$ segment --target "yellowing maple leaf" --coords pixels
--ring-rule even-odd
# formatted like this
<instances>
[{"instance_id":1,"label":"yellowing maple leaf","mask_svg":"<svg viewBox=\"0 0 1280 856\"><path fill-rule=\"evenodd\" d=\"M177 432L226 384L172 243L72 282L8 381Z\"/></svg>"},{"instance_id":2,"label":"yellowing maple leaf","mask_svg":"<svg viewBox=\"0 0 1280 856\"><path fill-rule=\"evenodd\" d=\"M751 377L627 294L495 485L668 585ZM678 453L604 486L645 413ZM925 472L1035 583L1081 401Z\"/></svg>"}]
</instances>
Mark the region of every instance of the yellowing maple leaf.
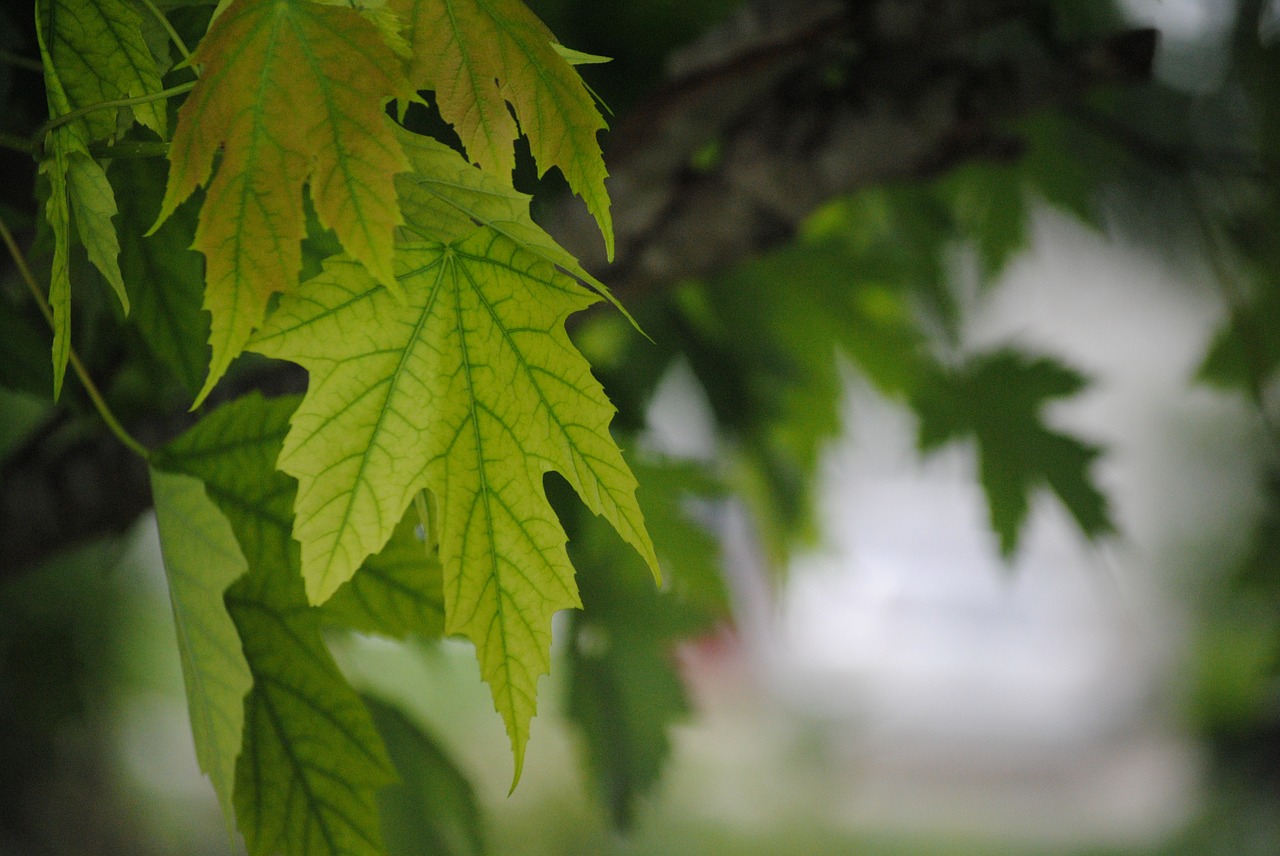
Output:
<instances>
[{"instance_id":1,"label":"yellowing maple leaf","mask_svg":"<svg viewBox=\"0 0 1280 856\"><path fill-rule=\"evenodd\" d=\"M223 158L207 191L193 245L207 257L205 306L212 314L210 373L196 403L205 397L261 321L271 294L293 288L300 268L300 242L306 229L301 194L307 180L320 222L334 230L345 249L387 287L396 288L391 260L393 233L400 220L392 177L408 165L382 113L387 100L408 93L400 61L377 27L356 10L302 0L234 0L214 22L192 58L203 68L201 79L181 109L170 152L171 171L158 222L162 221L198 186L208 181L219 146Z\"/></svg>"},{"instance_id":2,"label":"yellowing maple leaf","mask_svg":"<svg viewBox=\"0 0 1280 856\"><path fill-rule=\"evenodd\" d=\"M607 126L574 66L555 47L554 36L520 0L390 0L389 5L405 21L412 52L408 78L416 88L434 90L441 116L453 125L472 161L506 180L514 167L514 141L521 130L526 133L540 175L553 165L560 168L574 192L582 197L601 228L608 255L612 259L614 240L605 183L607 175L596 134Z\"/></svg>"},{"instance_id":3,"label":"yellowing maple leaf","mask_svg":"<svg viewBox=\"0 0 1280 856\"><path fill-rule=\"evenodd\" d=\"M386 542L414 493L427 488L439 499L439 544L444 576L446 631L471 637L512 742L519 774L539 676L549 669L550 617L556 610L580 605L561 526L547 502L541 480L548 471L561 472L593 512L603 515L658 573L656 559L634 494L636 482L607 429L614 411L563 328L566 317L596 301L593 294L502 234L483 227L452 245L421 243L399 246L396 265L407 301L401 305L352 260L335 259L296 296L285 296L252 344L255 351L300 363L311 372L309 391L293 418L278 465L299 480L294 536L301 542L303 574L311 602L322 601L355 572L362 560Z\"/></svg>"}]
</instances>

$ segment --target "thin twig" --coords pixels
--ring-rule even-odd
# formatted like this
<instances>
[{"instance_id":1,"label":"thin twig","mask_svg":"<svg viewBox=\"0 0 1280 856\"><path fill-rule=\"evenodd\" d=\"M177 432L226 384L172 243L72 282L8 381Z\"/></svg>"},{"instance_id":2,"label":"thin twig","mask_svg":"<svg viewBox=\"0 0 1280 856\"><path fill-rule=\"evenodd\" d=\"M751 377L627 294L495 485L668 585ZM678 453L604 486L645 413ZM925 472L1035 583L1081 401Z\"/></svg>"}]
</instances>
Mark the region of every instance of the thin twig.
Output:
<instances>
[{"instance_id":1,"label":"thin twig","mask_svg":"<svg viewBox=\"0 0 1280 856\"><path fill-rule=\"evenodd\" d=\"M0 62L9 65L38 73L43 73L43 66L39 60L21 55L8 50L0 49Z\"/></svg>"},{"instance_id":2,"label":"thin twig","mask_svg":"<svg viewBox=\"0 0 1280 856\"><path fill-rule=\"evenodd\" d=\"M69 362L74 372L81 382L99 415L108 428L125 446L145 460L149 458L149 451L127 432L111 410L74 349L70 349ZM22 277L51 328L55 325L53 313L12 234L5 223L0 218L0 238L5 244Z\"/></svg>"},{"instance_id":3,"label":"thin twig","mask_svg":"<svg viewBox=\"0 0 1280 856\"><path fill-rule=\"evenodd\" d=\"M183 57L185 64L189 65L191 60L191 53L184 41L174 28L165 15L158 8L152 0L140 0L148 10L161 24Z\"/></svg>"},{"instance_id":4,"label":"thin twig","mask_svg":"<svg viewBox=\"0 0 1280 856\"><path fill-rule=\"evenodd\" d=\"M40 127L33 136L35 140L41 141L49 131L96 111L124 107L128 107L160 100L189 91L195 86L195 81L190 81L161 91L141 96L108 100L84 106L53 118Z\"/></svg>"}]
</instances>

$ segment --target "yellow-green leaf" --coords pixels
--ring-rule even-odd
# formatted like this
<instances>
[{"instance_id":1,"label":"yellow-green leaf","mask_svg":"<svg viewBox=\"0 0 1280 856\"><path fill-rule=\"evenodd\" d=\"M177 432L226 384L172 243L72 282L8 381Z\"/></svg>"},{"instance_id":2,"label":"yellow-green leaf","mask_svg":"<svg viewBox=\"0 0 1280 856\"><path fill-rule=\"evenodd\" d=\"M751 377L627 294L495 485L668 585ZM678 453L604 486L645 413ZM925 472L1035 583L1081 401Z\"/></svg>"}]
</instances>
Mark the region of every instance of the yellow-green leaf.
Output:
<instances>
[{"instance_id":1,"label":"yellow-green leaf","mask_svg":"<svg viewBox=\"0 0 1280 856\"><path fill-rule=\"evenodd\" d=\"M207 190L194 244L207 258L205 306L212 314L210 373L196 403L206 396L262 320L270 295L294 288L301 265L300 244L306 228L301 193L307 181L320 223L334 230L345 249L386 286L396 289L391 260L394 229L401 222L392 177L408 166L382 113L386 102L407 92L400 61L377 27L356 10L302 0L235 0L214 22L193 56L204 72L181 109L170 152L171 172L159 219L163 220L197 187L208 181L217 151L223 150L221 162Z\"/></svg>"},{"instance_id":2,"label":"yellow-green leaf","mask_svg":"<svg viewBox=\"0 0 1280 856\"><path fill-rule=\"evenodd\" d=\"M197 759L201 768L209 777L231 827L234 819L233 792L236 759L241 747L244 701L253 681L234 625L222 601L225 590L249 568L228 522L207 495L199 478L151 469L151 482L164 565L167 575Z\"/></svg>"},{"instance_id":3,"label":"yellow-green leaf","mask_svg":"<svg viewBox=\"0 0 1280 856\"><path fill-rule=\"evenodd\" d=\"M608 255L612 259L614 241L605 182L607 175L596 134L607 127L580 75L554 45L554 36L520 0L390 0L390 6L404 19L413 53L408 73L415 88L434 90L440 114L454 127L472 161L507 181L514 166L514 141L521 131L527 136L540 175L554 165L561 170L573 191L582 197L601 228Z\"/></svg>"},{"instance_id":4,"label":"yellow-green leaf","mask_svg":"<svg viewBox=\"0 0 1280 856\"><path fill-rule=\"evenodd\" d=\"M354 573L362 560L385 543L414 493L427 488L437 497L447 631L471 637L513 744L518 774L534 708L537 678L548 671L551 614L579 604L562 528L547 502L541 480L549 471L561 472L592 511L605 517L657 572L657 562L634 494L636 483L607 429L614 410L563 330L566 317L596 301L592 294L504 236L482 227L451 246L425 243L400 246L396 264L407 302L399 304L352 260L333 259L297 298L286 296L253 343L255 351L304 364L311 374L309 391L293 418L279 466L300 480L294 533L302 546L302 569L311 601L321 602Z\"/></svg>"},{"instance_id":5,"label":"yellow-green leaf","mask_svg":"<svg viewBox=\"0 0 1280 856\"><path fill-rule=\"evenodd\" d=\"M585 270L574 256L563 248L533 220L528 207L532 197L516 190L510 184L470 165L454 150L432 138L399 129L398 136L412 169L396 177L396 184L405 218L404 232L416 239L448 242L469 234L476 225L486 225L532 253L571 273L605 295L608 289Z\"/></svg>"},{"instance_id":6,"label":"yellow-green leaf","mask_svg":"<svg viewBox=\"0 0 1280 856\"><path fill-rule=\"evenodd\" d=\"M528 206L533 197L515 190L507 183L467 163L457 152L432 138L398 129L399 139L413 169L396 177L396 184L405 220L404 234L426 240L451 241L468 234L477 224L489 226L523 248L570 273L602 295L635 326L632 316L614 297L605 284L585 270L576 258L561 246L533 220Z\"/></svg>"}]
</instances>

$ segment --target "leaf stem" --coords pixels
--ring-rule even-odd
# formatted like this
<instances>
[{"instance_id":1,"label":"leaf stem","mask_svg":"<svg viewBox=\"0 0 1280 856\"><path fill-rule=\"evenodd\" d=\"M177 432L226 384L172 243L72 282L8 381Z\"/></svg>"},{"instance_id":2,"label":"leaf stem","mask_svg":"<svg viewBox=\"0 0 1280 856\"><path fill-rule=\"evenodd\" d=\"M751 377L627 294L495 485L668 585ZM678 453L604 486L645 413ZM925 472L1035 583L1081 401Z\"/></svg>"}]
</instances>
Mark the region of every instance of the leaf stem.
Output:
<instances>
[{"instance_id":1,"label":"leaf stem","mask_svg":"<svg viewBox=\"0 0 1280 856\"><path fill-rule=\"evenodd\" d=\"M69 362L107 428L129 449L144 459L149 458L149 452L144 446L129 434L110 409L73 347L69 355ZM4 221L0 218L0 235L21 275L50 327L54 327L54 318L50 307L13 236Z\"/></svg>"},{"instance_id":2,"label":"leaf stem","mask_svg":"<svg viewBox=\"0 0 1280 856\"><path fill-rule=\"evenodd\" d=\"M140 0L148 10L160 23L183 57L185 64L189 65L191 61L191 53L184 41L161 10L154 4L153 0Z\"/></svg>"},{"instance_id":3,"label":"leaf stem","mask_svg":"<svg viewBox=\"0 0 1280 856\"><path fill-rule=\"evenodd\" d=\"M33 58L23 56L8 50L0 49L0 62L30 71L41 73L43 72L43 67L40 61Z\"/></svg>"},{"instance_id":4,"label":"leaf stem","mask_svg":"<svg viewBox=\"0 0 1280 856\"><path fill-rule=\"evenodd\" d=\"M165 99L169 97L189 91L195 86L196 81L189 81L158 92L140 96L107 100L75 109L69 112L53 118L40 127L32 137L40 142L49 131L96 111L100 110L133 106Z\"/></svg>"}]
</instances>

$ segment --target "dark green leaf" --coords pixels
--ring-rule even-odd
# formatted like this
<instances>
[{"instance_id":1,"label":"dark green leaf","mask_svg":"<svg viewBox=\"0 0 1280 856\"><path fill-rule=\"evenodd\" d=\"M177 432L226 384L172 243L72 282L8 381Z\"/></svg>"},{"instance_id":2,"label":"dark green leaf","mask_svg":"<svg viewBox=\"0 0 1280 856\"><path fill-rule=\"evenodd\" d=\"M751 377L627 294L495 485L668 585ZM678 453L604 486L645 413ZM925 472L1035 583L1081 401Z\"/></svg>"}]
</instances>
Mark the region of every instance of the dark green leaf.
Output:
<instances>
[{"instance_id":1,"label":"dark green leaf","mask_svg":"<svg viewBox=\"0 0 1280 856\"><path fill-rule=\"evenodd\" d=\"M1101 450L1047 427L1042 416L1045 403L1078 393L1087 383L1079 373L1047 357L1034 358L1012 349L975 355L948 373L940 371L933 382L925 386L913 402L919 416L919 446L927 452L948 441L972 436L976 442L982 486L986 492L992 526L998 536L1002 555L1014 554L1033 490L1045 485L1059 497L1086 536L1096 537L1113 531L1106 500L1095 484L1089 471Z\"/></svg>"},{"instance_id":2,"label":"dark green leaf","mask_svg":"<svg viewBox=\"0 0 1280 856\"><path fill-rule=\"evenodd\" d=\"M130 321L156 359L171 370L193 394L200 387L209 363L209 316L202 308L203 264L198 254L189 249L194 231L196 206L184 205L153 234L143 237L155 219L164 190L165 170L163 162L148 159L126 158L114 161L108 173L118 201L120 233L125 237L120 251L119 264L132 307Z\"/></svg>"},{"instance_id":3,"label":"dark green leaf","mask_svg":"<svg viewBox=\"0 0 1280 856\"><path fill-rule=\"evenodd\" d=\"M485 852L482 818L474 791L467 779L437 741L411 721L398 709L380 701L366 697L365 701L396 765L401 781L382 790L379 799L388 853L392 856L478 856Z\"/></svg>"},{"instance_id":4,"label":"dark green leaf","mask_svg":"<svg viewBox=\"0 0 1280 856\"><path fill-rule=\"evenodd\" d=\"M584 737L591 778L615 825L624 829L632 823L639 799L655 785L670 751L669 727L688 714L688 700L673 657L677 641L706 630L726 609L718 571L718 545L712 536L689 518L686 507L691 498L717 492L708 476L689 464L636 464L635 469L644 486L639 498L671 589L656 592L638 572L644 565L596 517L578 515L573 554L585 610L573 615L567 712Z\"/></svg>"}]
</instances>

